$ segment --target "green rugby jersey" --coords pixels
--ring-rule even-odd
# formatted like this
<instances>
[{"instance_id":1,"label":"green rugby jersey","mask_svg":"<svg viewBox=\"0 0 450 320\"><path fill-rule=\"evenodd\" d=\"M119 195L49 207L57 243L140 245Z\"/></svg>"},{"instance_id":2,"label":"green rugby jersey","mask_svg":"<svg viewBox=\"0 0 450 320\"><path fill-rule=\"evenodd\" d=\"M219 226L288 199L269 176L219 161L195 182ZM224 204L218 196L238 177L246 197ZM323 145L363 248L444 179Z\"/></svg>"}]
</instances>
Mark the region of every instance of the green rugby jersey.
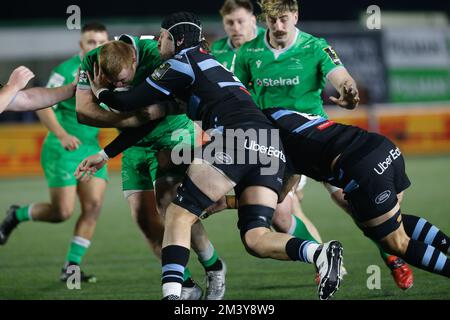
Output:
<instances>
[{"instance_id":1,"label":"green rugby jersey","mask_svg":"<svg viewBox=\"0 0 450 320\"><path fill-rule=\"evenodd\" d=\"M236 57L234 73L250 91L255 102L262 109L273 107L281 107L300 112L320 115L326 117L321 96L328 74L338 67L344 66L333 49L324 39L318 38L297 29L296 39L291 46L277 51L268 44L267 32L246 43L239 49Z\"/></svg>"},{"instance_id":2,"label":"green rugby jersey","mask_svg":"<svg viewBox=\"0 0 450 320\"><path fill-rule=\"evenodd\" d=\"M211 48L211 52L214 57L225 67L233 72L233 62L235 58L236 50L232 43L230 38L224 37L212 43ZM256 35L264 34L265 28L257 27L256 31Z\"/></svg>"},{"instance_id":3,"label":"green rugby jersey","mask_svg":"<svg viewBox=\"0 0 450 320\"><path fill-rule=\"evenodd\" d=\"M84 143L93 143L98 144L98 135L99 129L94 127L89 126L78 123L76 111L75 96L52 106L56 117L61 126L70 134L77 137ZM47 85L48 88L58 87L72 83L75 79L81 63L80 55L76 55L65 61L53 69ZM56 141L57 139L53 133L49 132L49 138Z\"/></svg>"},{"instance_id":4,"label":"green rugby jersey","mask_svg":"<svg viewBox=\"0 0 450 320\"><path fill-rule=\"evenodd\" d=\"M135 76L130 86L134 86L144 81L161 63L160 56L157 47L157 41L152 39L141 39L127 35L122 35L118 39L132 45L136 49L137 61L138 63ZM145 137L135 144L137 146L148 146L149 141L154 141L155 136L155 132L166 132L173 131L173 128L177 126L177 123L185 125L186 115L178 115L176 116L168 116L151 132ZM81 66L78 88L90 90L89 80L87 76L87 71L92 77L94 70L94 62L98 61L99 54L101 47L99 47L89 52L84 59Z\"/></svg>"}]
</instances>

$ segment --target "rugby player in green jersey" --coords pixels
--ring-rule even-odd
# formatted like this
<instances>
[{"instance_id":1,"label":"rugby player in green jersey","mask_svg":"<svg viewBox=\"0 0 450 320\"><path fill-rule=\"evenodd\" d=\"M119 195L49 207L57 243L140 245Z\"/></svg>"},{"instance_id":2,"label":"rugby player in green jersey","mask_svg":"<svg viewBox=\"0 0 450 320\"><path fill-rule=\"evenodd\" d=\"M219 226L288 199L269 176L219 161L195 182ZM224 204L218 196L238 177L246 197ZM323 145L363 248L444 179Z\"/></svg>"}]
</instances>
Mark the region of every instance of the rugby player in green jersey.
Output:
<instances>
[{"instance_id":1,"label":"rugby player in green jersey","mask_svg":"<svg viewBox=\"0 0 450 320\"><path fill-rule=\"evenodd\" d=\"M50 203L35 203L20 207L14 204L9 208L6 219L0 229L3 235L0 239L4 244L12 230L20 223L27 221L41 221L53 223L57 223L65 221L71 217L73 213L77 195L80 201L81 214L77 221L60 279L65 282L72 273L67 270L68 266L80 264L90 245L101 209L108 177L106 168L98 172L90 182L84 183L78 183L73 173L78 163L87 155L100 150L98 142L98 128L78 124L75 109L75 97L58 103L51 108L44 109L37 112L42 123L48 128L49 132L42 147L41 162L50 192ZM80 53L65 61L54 69L49 80L47 87L52 88L70 84L76 80L81 61L87 52L109 41L106 27L98 23L90 23L81 28ZM81 281L90 282L95 282L96 278L85 274L81 271Z\"/></svg>"},{"instance_id":2,"label":"rugby player in green jersey","mask_svg":"<svg viewBox=\"0 0 450 320\"><path fill-rule=\"evenodd\" d=\"M184 115L167 116L149 133L141 140L124 152L122 160L122 184L124 195L127 199L133 216L147 239L156 256L160 259L162 239L164 228L161 217L170 201L165 203L164 198L175 189L178 181L184 173L186 167L172 167L166 170L162 169L158 160L163 158L164 150L173 149L179 142L172 139L175 131L182 129L190 138L181 138L182 142L190 139L193 146L195 137L194 123ZM125 90L141 82L158 67L161 62L157 46L157 41L123 35L116 41L111 42L89 53L85 58L82 64L77 92L77 110L80 114L79 120L97 126L116 126L117 124L111 115L121 117L127 115L110 112L100 108L95 97L91 91L89 78L94 75L96 66L98 71L104 75L110 85L118 90ZM216 250L209 240L201 223L193 225L193 247L207 275L207 285L205 297L208 300L222 299L225 292L225 280L226 266L218 256ZM202 295L201 288L192 281L189 270L184 275L182 299L199 299Z\"/></svg>"},{"instance_id":3,"label":"rugby player in green jersey","mask_svg":"<svg viewBox=\"0 0 450 320\"><path fill-rule=\"evenodd\" d=\"M257 26L256 22L256 18L253 13L253 3L249 0L226 0L220 10L225 31L227 36L212 43L211 48L211 52L220 63L233 72L236 52L242 44L255 38L259 34L264 33L264 29Z\"/></svg>"},{"instance_id":4,"label":"rugby player in green jersey","mask_svg":"<svg viewBox=\"0 0 450 320\"><path fill-rule=\"evenodd\" d=\"M296 27L298 20L298 5L296 0L261 0L262 17L267 24L268 30L253 40L242 45L237 54L234 71L236 75L249 90L258 106L263 109L277 106L304 113L315 114L326 118L321 95L327 79L339 93L339 98L330 97L331 101L346 109L354 109L359 103L359 96L356 84L333 49L324 39L315 37L300 30ZM409 289L413 283L412 271L405 262L398 258L387 254L380 247L380 253L387 265L392 271L396 284L403 289ZM288 212L282 209L290 206L280 205L274 216L274 224L288 232L294 222L289 223ZM327 188L335 201L342 204L342 190L328 185ZM287 197L286 201L291 201L292 197ZM299 192L300 199L304 193Z\"/></svg>"},{"instance_id":5,"label":"rugby player in green jersey","mask_svg":"<svg viewBox=\"0 0 450 320\"><path fill-rule=\"evenodd\" d=\"M56 88L39 88L39 87L23 90L31 79L34 78L34 73L29 69L21 65L12 72L6 85L4 86L0 83L0 114L4 111L14 111L18 112L31 111L42 109L59 102L71 98L75 93L76 83L70 83L64 86Z\"/></svg>"}]
</instances>

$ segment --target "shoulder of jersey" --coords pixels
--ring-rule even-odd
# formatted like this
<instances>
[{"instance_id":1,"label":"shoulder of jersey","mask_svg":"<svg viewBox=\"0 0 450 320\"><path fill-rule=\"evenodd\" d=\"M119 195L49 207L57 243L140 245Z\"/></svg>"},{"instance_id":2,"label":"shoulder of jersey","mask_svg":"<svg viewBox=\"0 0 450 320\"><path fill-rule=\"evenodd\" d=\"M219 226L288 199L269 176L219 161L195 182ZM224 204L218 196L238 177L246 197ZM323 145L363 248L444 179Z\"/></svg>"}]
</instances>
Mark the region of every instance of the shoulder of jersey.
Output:
<instances>
[{"instance_id":1,"label":"shoulder of jersey","mask_svg":"<svg viewBox=\"0 0 450 320\"><path fill-rule=\"evenodd\" d=\"M265 32L263 32L259 34L258 33L257 37L243 44L239 50L241 52L248 52L253 53L257 52L262 51L265 49L264 39L265 35Z\"/></svg>"},{"instance_id":2,"label":"shoulder of jersey","mask_svg":"<svg viewBox=\"0 0 450 320\"><path fill-rule=\"evenodd\" d=\"M303 45L322 46L327 43L326 42L325 39L317 37L305 32L301 31L301 35L304 39Z\"/></svg>"}]
</instances>

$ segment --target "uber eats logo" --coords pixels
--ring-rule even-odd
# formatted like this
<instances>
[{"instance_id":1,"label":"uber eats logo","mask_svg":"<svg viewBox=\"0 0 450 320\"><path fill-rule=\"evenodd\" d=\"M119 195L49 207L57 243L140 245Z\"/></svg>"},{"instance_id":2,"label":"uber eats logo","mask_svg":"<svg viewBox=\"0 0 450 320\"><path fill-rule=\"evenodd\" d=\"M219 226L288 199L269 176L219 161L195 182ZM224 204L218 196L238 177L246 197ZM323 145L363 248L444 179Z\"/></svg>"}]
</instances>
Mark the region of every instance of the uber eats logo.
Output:
<instances>
[{"instance_id":1,"label":"uber eats logo","mask_svg":"<svg viewBox=\"0 0 450 320\"><path fill-rule=\"evenodd\" d=\"M293 78L284 78L280 77L275 79L269 78L256 79L255 83L259 86L271 87L284 86L290 86L299 85L300 83L300 78L301 77L297 76Z\"/></svg>"}]
</instances>

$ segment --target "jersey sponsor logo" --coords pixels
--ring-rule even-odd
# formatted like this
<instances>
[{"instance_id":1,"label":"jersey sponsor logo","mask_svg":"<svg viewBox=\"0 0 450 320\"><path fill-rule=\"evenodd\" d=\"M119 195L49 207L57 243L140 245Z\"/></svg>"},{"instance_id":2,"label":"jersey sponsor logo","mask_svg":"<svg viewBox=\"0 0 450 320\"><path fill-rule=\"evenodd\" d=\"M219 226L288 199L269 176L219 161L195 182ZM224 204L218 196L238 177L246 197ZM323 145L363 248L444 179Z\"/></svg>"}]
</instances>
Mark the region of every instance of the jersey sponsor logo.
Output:
<instances>
[{"instance_id":1,"label":"jersey sponsor logo","mask_svg":"<svg viewBox=\"0 0 450 320\"><path fill-rule=\"evenodd\" d=\"M272 146L269 147L258 144L256 141L252 140L246 138L245 141L244 147L245 149L261 153L262 154L267 154L267 155L272 157L272 156L280 159L284 162L286 162L286 160L285 156L283 152L277 149Z\"/></svg>"},{"instance_id":2,"label":"jersey sponsor logo","mask_svg":"<svg viewBox=\"0 0 450 320\"><path fill-rule=\"evenodd\" d=\"M166 62L161 65L152 73L151 78L156 81L161 80L166 73L170 68L171 67L169 63L167 62Z\"/></svg>"},{"instance_id":3,"label":"jersey sponsor logo","mask_svg":"<svg viewBox=\"0 0 450 320\"><path fill-rule=\"evenodd\" d=\"M323 49L325 52L329 57L335 65L341 65L342 63L340 59L337 54L331 46L328 47Z\"/></svg>"},{"instance_id":4,"label":"jersey sponsor logo","mask_svg":"<svg viewBox=\"0 0 450 320\"><path fill-rule=\"evenodd\" d=\"M227 165L232 164L233 161L231 156L224 152L217 152L215 155L215 160L220 164L225 164Z\"/></svg>"},{"instance_id":5,"label":"jersey sponsor logo","mask_svg":"<svg viewBox=\"0 0 450 320\"><path fill-rule=\"evenodd\" d=\"M257 60L256 63L257 68L259 69L261 67L262 61L261 60Z\"/></svg>"},{"instance_id":6,"label":"jersey sponsor logo","mask_svg":"<svg viewBox=\"0 0 450 320\"><path fill-rule=\"evenodd\" d=\"M299 85L300 83L300 78L301 77L297 76L293 78L282 78L282 77L275 79L270 78L256 79L255 83L259 86L271 87L288 86L292 86Z\"/></svg>"},{"instance_id":7,"label":"jersey sponsor logo","mask_svg":"<svg viewBox=\"0 0 450 320\"><path fill-rule=\"evenodd\" d=\"M291 63L287 66L287 69L292 70L299 70L303 69L303 66L300 59L298 58L293 57L291 58L290 59Z\"/></svg>"},{"instance_id":8,"label":"jersey sponsor logo","mask_svg":"<svg viewBox=\"0 0 450 320\"><path fill-rule=\"evenodd\" d=\"M254 52L252 53L260 52L264 51L264 48L247 48L247 52Z\"/></svg>"},{"instance_id":9,"label":"jersey sponsor logo","mask_svg":"<svg viewBox=\"0 0 450 320\"><path fill-rule=\"evenodd\" d=\"M401 150L400 152L399 148L395 148L397 149L391 149L389 152L389 154L385 161L379 162L378 164L378 168L376 167L375 166L374 170L378 175L381 175L387 170L394 160L396 160L401 154Z\"/></svg>"},{"instance_id":10,"label":"jersey sponsor logo","mask_svg":"<svg viewBox=\"0 0 450 320\"><path fill-rule=\"evenodd\" d=\"M376 197L375 202L377 204L381 204L387 201L391 195L391 191L390 190L386 190L384 191Z\"/></svg>"}]
</instances>

